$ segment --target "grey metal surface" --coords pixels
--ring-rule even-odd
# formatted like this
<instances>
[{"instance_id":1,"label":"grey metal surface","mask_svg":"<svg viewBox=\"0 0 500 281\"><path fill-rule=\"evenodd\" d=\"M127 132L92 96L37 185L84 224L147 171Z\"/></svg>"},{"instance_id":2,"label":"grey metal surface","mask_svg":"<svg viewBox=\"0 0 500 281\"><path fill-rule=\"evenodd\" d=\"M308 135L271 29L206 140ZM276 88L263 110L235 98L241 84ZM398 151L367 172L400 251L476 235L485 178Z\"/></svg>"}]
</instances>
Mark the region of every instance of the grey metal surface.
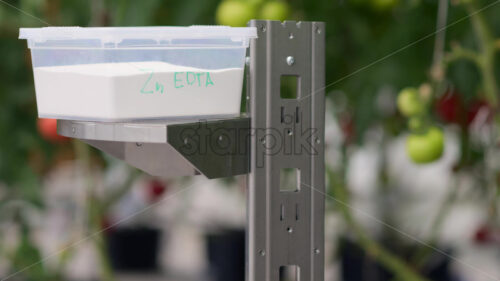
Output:
<instances>
[{"instance_id":1,"label":"grey metal surface","mask_svg":"<svg viewBox=\"0 0 500 281\"><path fill-rule=\"evenodd\" d=\"M81 139L106 141L129 142L163 143L167 143L167 126L170 124L175 124L175 122L103 122L85 121L63 120L58 120L58 134L69 137Z\"/></svg>"},{"instance_id":2,"label":"grey metal surface","mask_svg":"<svg viewBox=\"0 0 500 281\"><path fill-rule=\"evenodd\" d=\"M166 178L170 178L184 176L195 175L199 174L195 167L191 164L171 146L166 143L147 143L125 142L90 140L82 140L94 147L107 153L116 158L120 159L133 166L151 175Z\"/></svg>"},{"instance_id":3,"label":"grey metal surface","mask_svg":"<svg viewBox=\"0 0 500 281\"><path fill-rule=\"evenodd\" d=\"M251 119L251 136L250 173L248 177L248 234L247 281L280 281L280 267L293 265L299 267L297 280L324 281L324 167L323 149L324 139L324 24L317 22L286 22L251 20L250 25L258 28L258 39L252 39L250 46L249 101L249 115ZM290 75L297 76L299 81L297 99L281 99L280 94L280 80L282 75ZM298 191L280 191L280 171L285 168L299 168Z\"/></svg>"},{"instance_id":4,"label":"grey metal surface","mask_svg":"<svg viewBox=\"0 0 500 281\"><path fill-rule=\"evenodd\" d=\"M58 120L58 133L64 136L81 139L87 143L152 175L164 177L175 177L189 175L203 174L208 178L217 178L249 173L249 118L235 118L214 120L170 121L108 123L104 122Z\"/></svg>"},{"instance_id":5,"label":"grey metal surface","mask_svg":"<svg viewBox=\"0 0 500 281\"><path fill-rule=\"evenodd\" d=\"M167 129L168 143L173 147L209 179L244 174L249 173L249 134L250 120L247 118L236 118L234 119L212 121L203 121L192 123L169 125Z\"/></svg>"}]
</instances>

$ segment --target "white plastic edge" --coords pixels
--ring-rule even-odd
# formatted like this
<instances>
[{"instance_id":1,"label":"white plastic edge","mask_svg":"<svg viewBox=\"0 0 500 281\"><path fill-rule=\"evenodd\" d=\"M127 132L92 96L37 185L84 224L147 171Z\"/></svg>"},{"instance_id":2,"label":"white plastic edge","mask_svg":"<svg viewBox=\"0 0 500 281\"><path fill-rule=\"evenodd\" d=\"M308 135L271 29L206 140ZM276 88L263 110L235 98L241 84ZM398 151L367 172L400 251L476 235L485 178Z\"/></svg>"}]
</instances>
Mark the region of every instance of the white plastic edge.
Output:
<instances>
[{"instance_id":1,"label":"white plastic edge","mask_svg":"<svg viewBox=\"0 0 500 281\"><path fill-rule=\"evenodd\" d=\"M158 27L76 27L53 27L31 28L20 28L19 39L25 39L32 40L36 42L43 42L49 40L63 40L86 39L98 39L107 42L119 42L125 39L146 39L159 40L182 39L222 39L227 38L236 41L246 41L251 38L257 38L257 31L255 27L240 27L218 26L199 26L177 27L164 26Z\"/></svg>"}]
</instances>

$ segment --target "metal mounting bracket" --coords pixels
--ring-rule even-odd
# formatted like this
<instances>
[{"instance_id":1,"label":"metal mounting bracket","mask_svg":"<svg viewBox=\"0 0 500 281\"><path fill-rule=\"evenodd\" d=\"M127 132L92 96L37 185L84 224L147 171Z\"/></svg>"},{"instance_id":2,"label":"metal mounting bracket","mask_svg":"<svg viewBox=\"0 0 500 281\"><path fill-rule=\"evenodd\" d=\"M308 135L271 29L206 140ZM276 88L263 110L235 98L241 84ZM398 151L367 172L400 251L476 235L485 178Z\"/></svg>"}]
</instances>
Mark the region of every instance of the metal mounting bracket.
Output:
<instances>
[{"instance_id":1,"label":"metal mounting bracket","mask_svg":"<svg viewBox=\"0 0 500 281\"><path fill-rule=\"evenodd\" d=\"M174 148L199 171L201 171L208 179L244 174L249 173L249 132L250 122L249 118L237 118L212 121L202 121L191 123L175 124L167 127L167 135L168 143Z\"/></svg>"},{"instance_id":2,"label":"metal mounting bracket","mask_svg":"<svg viewBox=\"0 0 500 281\"><path fill-rule=\"evenodd\" d=\"M162 177L176 177L190 175L202 174L211 179L249 173L249 118L231 118L233 119L209 120L201 120L171 121L110 123L83 121L58 120L58 133L61 135L80 139L87 143L152 175Z\"/></svg>"}]
</instances>

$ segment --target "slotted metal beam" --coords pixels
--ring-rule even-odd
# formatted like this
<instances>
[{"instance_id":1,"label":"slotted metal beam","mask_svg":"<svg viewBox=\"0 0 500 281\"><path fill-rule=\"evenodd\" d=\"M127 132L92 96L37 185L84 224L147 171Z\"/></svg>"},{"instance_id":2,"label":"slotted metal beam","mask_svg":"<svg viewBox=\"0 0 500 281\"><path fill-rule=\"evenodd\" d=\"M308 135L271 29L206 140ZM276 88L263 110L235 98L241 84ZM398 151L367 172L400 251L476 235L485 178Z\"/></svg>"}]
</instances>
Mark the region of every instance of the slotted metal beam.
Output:
<instances>
[{"instance_id":1,"label":"slotted metal beam","mask_svg":"<svg viewBox=\"0 0 500 281\"><path fill-rule=\"evenodd\" d=\"M324 158L323 154L324 130L324 24L319 22L268 21L252 20L249 25L258 28L258 38L251 41L250 50L250 67L248 79L249 89L249 115L251 119L251 138L250 173L248 177L248 234L247 281L279 281L285 267L292 266L297 269L295 280L308 281L324 281ZM280 176L282 170L288 168L295 169L298 175L296 191L281 191ZM283 99L280 94L282 76L295 76L297 80L297 97L293 99Z\"/></svg>"}]
</instances>

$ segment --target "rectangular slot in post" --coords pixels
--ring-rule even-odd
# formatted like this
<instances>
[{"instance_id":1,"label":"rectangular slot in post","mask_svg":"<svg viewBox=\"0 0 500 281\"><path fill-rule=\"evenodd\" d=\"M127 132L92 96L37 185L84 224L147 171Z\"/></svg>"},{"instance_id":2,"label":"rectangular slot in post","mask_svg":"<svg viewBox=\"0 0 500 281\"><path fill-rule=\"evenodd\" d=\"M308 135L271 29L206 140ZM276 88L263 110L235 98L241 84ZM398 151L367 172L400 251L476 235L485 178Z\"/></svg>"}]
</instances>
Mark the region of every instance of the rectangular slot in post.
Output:
<instances>
[{"instance_id":1,"label":"rectangular slot in post","mask_svg":"<svg viewBox=\"0 0 500 281\"><path fill-rule=\"evenodd\" d=\"M285 168L280 170L280 191L285 192L296 192L300 191L300 169L292 168Z\"/></svg>"},{"instance_id":2,"label":"rectangular slot in post","mask_svg":"<svg viewBox=\"0 0 500 281\"><path fill-rule=\"evenodd\" d=\"M280 221L283 221L285 218L285 208L284 204L281 204L280 211Z\"/></svg>"},{"instance_id":3,"label":"rectangular slot in post","mask_svg":"<svg viewBox=\"0 0 500 281\"><path fill-rule=\"evenodd\" d=\"M298 222L299 218L299 206L300 205L296 204L296 209L295 207L296 214L295 218Z\"/></svg>"},{"instance_id":4,"label":"rectangular slot in post","mask_svg":"<svg viewBox=\"0 0 500 281\"><path fill-rule=\"evenodd\" d=\"M279 271L280 275L279 281L300 281L300 269L298 266L294 265L288 265L286 266L281 266Z\"/></svg>"},{"instance_id":5,"label":"rectangular slot in post","mask_svg":"<svg viewBox=\"0 0 500 281\"><path fill-rule=\"evenodd\" d=\"M299 83L299 77L295 75L281 75L280 82L280 97L283 99L297 99L298 97Z\"/></svg>"}]
</instances>

